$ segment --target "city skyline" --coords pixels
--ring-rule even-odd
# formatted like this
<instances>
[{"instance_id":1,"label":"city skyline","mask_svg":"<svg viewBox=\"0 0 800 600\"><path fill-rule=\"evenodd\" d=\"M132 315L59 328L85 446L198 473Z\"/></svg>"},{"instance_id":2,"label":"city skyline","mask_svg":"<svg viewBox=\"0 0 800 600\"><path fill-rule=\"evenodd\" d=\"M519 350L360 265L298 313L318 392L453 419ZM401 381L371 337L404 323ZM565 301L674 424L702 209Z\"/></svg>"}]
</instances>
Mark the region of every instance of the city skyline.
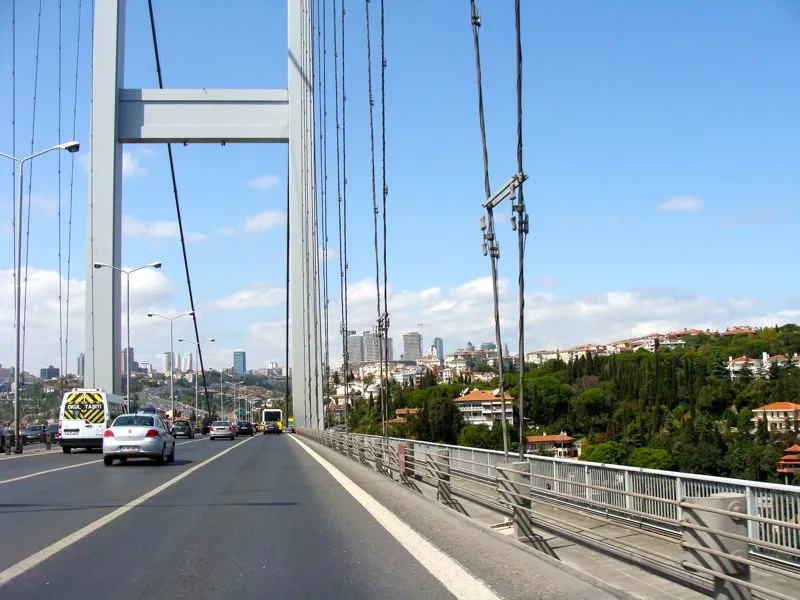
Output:
<instances>
[{"instance_id":1,"label":"city skyline","mask_svg":"<svg viewBox=\"0 0 800 600\"><path fill-rule=\"evenodd\" d=\"M526 3L523 13L525 71L523 75L526 199L531 224L526 246L525 349L567 347L586 340L613 339L680 327L717 328L736 322L770 325L800 320L800 284L785 273L780 240L792 240L800 214L800 112L796 111L800 74L793 61L800 53L796 22L784 3L712 2L698 6L682 1L667 3ZM462 5L426 2L420 19L407 19L403 2L387 6L386 136L388 204L387 307L395 340L421 323L453 348L495 337L489 260L481 252L484 181L471 30ZM246 347L253 366L284 358L286 148L279 145L176 144L173 149L200 340L218 338L202 348L204 367L228 367L234 350ZM77 155L37 157L31 185L31 226L26 285L25 364L73 369L92 321L84 313L87 249L91 35L82 36L78 74L67 68L59 95L57 39L46 34L37 53L37 3L16 2L16 86L10 86L12 52L0 52L0 113L17 127L0 127L0 152L22 151L30 142L36 96L35 150L57 142L58 118L71 130L74 81L78 81L75 131L82 148ZM145 144L122 148L122 268L162 261L161 270L145 269L131 275L131 346L155 365L169 341L165 323L145 317L148 311L175 315L190 309L165 146ZM221 11L211 3L194 3L192 28L185 27L185 2L159 6L160 49L168 87L285 87L287 27L264 2L240 0L235 11ZM335 124L328 124L328 230L329 346L332 367L342 362L341 323L351 330L370 330L377 321L371 185L369 165L369 105L363 52L348 52L348 255L347 319L343 318L336 206ZM492 189L516 171L516 140L513 36L508 36L508 4L496 1L481 6L487 137ZM501 250L498 274L502 339L516 350L517 296L516 236L507 203L496 208L496 231ZM127 3L125 86L156 87L146 3ZM0 231L0 363L12 365L14 288L9 220ZM65 2L63 13L64 65L75 65L77 17L75 2ZM0 204L11 207L15 188L11 165L0 169ZM42 11L42 31L59 31L56 7L45 2ZM0 3L0 39L10 39L10 3ZM175 337L195 338L191 318L175 322ZM72 246L59 263L58 239L65 240L70 216ZM364 37L363 18L350 18L347 36ZM92 31L91 11L83 10L82 32ZM329 87L327 108L330 122L336 107ZM198 43L198 31L212 40L214 44ZM740 252L744 238L753 251Z\"/></svg>"}]
</instances>

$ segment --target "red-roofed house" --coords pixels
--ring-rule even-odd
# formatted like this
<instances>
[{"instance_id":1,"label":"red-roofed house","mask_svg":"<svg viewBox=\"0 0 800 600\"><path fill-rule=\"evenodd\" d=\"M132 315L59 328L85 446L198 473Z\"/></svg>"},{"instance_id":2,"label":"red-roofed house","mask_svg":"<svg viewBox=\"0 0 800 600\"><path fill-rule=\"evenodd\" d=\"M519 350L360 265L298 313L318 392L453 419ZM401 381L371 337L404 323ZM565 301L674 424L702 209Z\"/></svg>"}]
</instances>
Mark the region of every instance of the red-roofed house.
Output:
<instances>
[{"instance_id":1,"label":"red-roofed house","mask_svg":"<svg viewBox=\"0 0 800 600\"><path fill-rule=\"evenodd\" d=\"M562 432L561 434L542 435L534 436L526 436L526 452L535 454L543 451L558 458L578 458L578 450L573 444L574 438Z\"/></svg>"},{"instance_id":2,"label":"red-roofed house","mask_svg":"<svg viewBox=\"0 0 800 600\"><path fill-rule=\"evenodd\" d=\"M784 475L787 485L800 470L800 445L795 444L786 450L783 457L778 461L777 468L777 473Z\"/></svg>"},{"instance_id":3,"label":"red-roofed house","mask_svg":"<svg viewBox=\"0 0 800 600\"><path fill-rule=\"evenodd\" d=\"M789 402L776 402L758 408L753 410L754 416L752 420L757 427L759 421L766 420L769 432L782 432L794 430L796 423L800 422L800 404Z\"/></svg>"}]
</instances>

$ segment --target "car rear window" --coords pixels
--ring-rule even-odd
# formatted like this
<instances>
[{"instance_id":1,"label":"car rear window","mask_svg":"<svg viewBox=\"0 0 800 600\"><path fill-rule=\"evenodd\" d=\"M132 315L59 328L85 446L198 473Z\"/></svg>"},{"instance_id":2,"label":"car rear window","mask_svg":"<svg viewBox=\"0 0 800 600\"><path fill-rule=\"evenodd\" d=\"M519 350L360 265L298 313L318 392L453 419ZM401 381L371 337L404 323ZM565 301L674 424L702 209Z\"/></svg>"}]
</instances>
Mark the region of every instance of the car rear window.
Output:
<instances>
[{"instance_id":1,"label":"car rear window","mask_svg":"<svg viewBox=\"0 0 800 600\"><path fill-rule=\"evenodd\" d=\"M129 415L125 416L120 416L114 421L113 426L138 426L149 427L154 425L154 418L152 417L141 415Z\"/></svg>"},{"instance_id":2,"label":"car rear window","mask_svg":"<svg viewBox=\"0 0 800 600\"><path fill-rule=\"evenodd\" d=\"M215 421L213 424L213 426L226 426L230 424L229 422L225 421Z\"/></svg>"}]
</instances>

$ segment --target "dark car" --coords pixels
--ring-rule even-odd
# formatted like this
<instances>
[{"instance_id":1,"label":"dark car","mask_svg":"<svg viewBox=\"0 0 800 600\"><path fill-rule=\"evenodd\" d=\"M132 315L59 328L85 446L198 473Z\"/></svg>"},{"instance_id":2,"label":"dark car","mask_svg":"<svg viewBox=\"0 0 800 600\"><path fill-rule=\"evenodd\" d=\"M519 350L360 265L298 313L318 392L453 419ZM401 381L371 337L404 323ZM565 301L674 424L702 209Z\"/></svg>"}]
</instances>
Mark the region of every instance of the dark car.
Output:
<instances>
[{"instance_id":1,"label":"dark car","mask_svg":"<svg viewBox=\"0 0 800 600\"><path fill-rule=\"evenodd\" d=\"M264 435L271 433L275 433L277 434L282 432L277 421L267 421L264 430Z\"/></svg>"},{"instance_id":2,"label":"dark car","mask_svg":"<svg viewBox=\"0 0 800 600\"><path fill-rule=\"evenodd\" d=\"M188 421L177 421L172 425L171 433L175 438L180 437L194 438L194 430L191 425Z\"/></svg>"},{"instance_id":3,"label":"dark car","mask_svg":"<svg viewBox=\"0 0 800 600\"><path fill-rule=\"evenodd\" d=\"M47 429L47 425L39 424L37 425L32 425L26 426L22 433L23 443L29 443L44 442Z\"/></svg>"},{"instance_id":4,"label":"dark car","mask_svg":"<svg viewBox=\"0 0 800 600\"><path fill-rule=\"evenodd\" d=\"M236 436L245 435L254 436L254 429L252 423L248 421L239 421L236 425Z\"/></svg>"},{"instance_id":5,"label":"dark car","mask_svg":"<svg viewBox=\"0 0 800 600\"><path fill-rule=\"evenodd\" d=\"M211 426L215 420L215 419L207 417L202 420L201 434L204 435L208 434L210 432Z\"/></svg>"}]
</instances>

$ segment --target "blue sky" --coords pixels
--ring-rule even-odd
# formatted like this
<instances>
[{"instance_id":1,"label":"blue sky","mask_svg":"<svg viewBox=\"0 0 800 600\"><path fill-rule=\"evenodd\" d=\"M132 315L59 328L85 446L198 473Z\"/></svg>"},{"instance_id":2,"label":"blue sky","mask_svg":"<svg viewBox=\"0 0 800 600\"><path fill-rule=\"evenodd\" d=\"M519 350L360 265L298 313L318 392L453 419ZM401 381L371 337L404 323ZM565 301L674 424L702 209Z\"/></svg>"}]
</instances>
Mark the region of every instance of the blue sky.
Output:
<instances>
[{"instance_id":1,"label":"blue sky","mask_svg":"<svg viewBox=\"0 0 800 600\"><path fill-rule=\"evenodd\" d=\"M523 3L526 202L532 223L526 254L527 349L551 348L678 328L797 322L800 317L800 291L793 276L800 190L800 70L800 9L794 1L616 2ZM493 338L488 260L480 250L483 186L469 1L386 1L389 304L396 355L402 333L423 326L424 344L442 336L446 351ZM234 349L246 349L251 369L283 359L283 305L285 257L285 145L174 146L201 337L218 338L205 352L207 366L230 366ZM158 0L155 5L163 72L166 87L284 87L287 81L285 1ZM166 327L143 316L149 310L176 314L189 308L165 146L125 146L123 265L131 267L161 259L163 270L139 272L132 280L132 342L138 360L154 359L170 346ZM351 329L368 329L376 319L370 183L364 2L347 0L349 307ZM26 364L31 369L60 362L58 315L58 156L53 153L34 162ZM492 187L496 188L516 170L513 23L513 1L481 0L481 47ZM85 277L86 161L88 150L91 2L83 0L76 136L84 144L75 164L69 370L83 347L83 281ZM34 149L58 142L58 2L43 1ZM21 155L31 147L38 2L17 1L16 150ZM12 163L3 161L0 172L0 364L12 363ZM130 1L127 21L126 87L157 87L146 3ZM516 234L509 229L507 204L498 208L503 339L516 346ZM329 127L331 363L340 362L339 304L332 89L329 85ZM71 137L78 0L62 0L62 140ZM0 12L0 152L12 151L11 2L4 2ZM66 238L71 160L61 156L62 236ZM378 2L372 2L373 43L377 43ZM189 320L176 322L176 336L190 334ZM327 74L333 82L331 47Z\"/></svg>"}]
</instances>

